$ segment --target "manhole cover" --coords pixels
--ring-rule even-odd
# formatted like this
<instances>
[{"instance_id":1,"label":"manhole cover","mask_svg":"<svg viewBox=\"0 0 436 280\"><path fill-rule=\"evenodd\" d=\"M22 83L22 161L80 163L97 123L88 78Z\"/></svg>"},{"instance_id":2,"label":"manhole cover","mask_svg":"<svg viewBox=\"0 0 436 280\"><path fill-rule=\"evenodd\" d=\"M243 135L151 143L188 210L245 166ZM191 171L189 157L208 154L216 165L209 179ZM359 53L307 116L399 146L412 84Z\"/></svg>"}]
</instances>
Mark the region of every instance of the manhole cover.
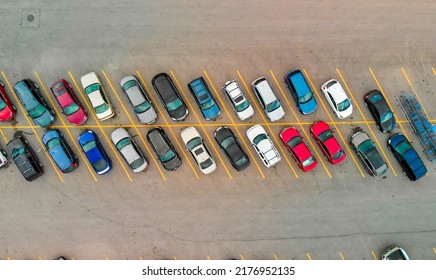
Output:
<instances>
[{"instance_id":1,"label":"manhole cover","mask_svg":"<svg viewBox=\"0 0 436 280\"><path fill-rule=\"evenodd\" d=\"M21 27L32 28L39 28L40 26L40 9L22 9L21 12Z\"/></svg>"},{"instance_id":2,"label":"manhole cover","mask_svg":"<svg viewBox=\"0 0 436 280\"><path fill-rule=\"evenodd\" d=\"M31 14L27 16L27 20L30 22L33 22L34 20L34 16Z\"/></svg>"}]
</instances>

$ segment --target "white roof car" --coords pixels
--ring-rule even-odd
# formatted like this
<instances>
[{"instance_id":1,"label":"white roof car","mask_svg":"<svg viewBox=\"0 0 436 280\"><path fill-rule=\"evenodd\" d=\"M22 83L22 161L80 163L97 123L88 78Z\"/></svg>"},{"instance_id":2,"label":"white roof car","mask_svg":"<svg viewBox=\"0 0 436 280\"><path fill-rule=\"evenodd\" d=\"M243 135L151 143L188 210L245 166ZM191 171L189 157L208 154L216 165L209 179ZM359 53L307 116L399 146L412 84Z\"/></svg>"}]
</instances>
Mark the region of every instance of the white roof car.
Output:
<instances>
[{"instance_id":1,"label":"white roof car","mask_svg":"<svg viewBox=\"0 0 436 280\"><path fill-rule=\"evenodd\" d=\"M2 167L6 165L8 161L7 158L7 154L5 150L1 149L0 150L0 167Z\"/></svg>"},{"instance_id":2,"label":"white roof car","mask_svg":"<svg viewBox=\"0 0 436 280\"><path fill-rule=\"evenodd\" d=\"M252 82L252 87L255 94L266 115L271 122L274 122L284 118L285 114L284 110L280 103L280 100L276 96L272 88L269 83L264 77L261 77Z\"/></svg>"},{"instance_id":3,"label":"white roof car","mask_svg":"<svg viewBox=\"0 0 436 280\"><path fill-rule=\"evenodd\" d=\"M340 119L344 119L348 117L352 114L353 108L351 103L351 99L347 95L340 83L336 79L331 79L322 85L321 89L324 95L334 112L336 116Z\"/></svg>"},{"instance_id":4,"label":"white roof car","mask_svg":"<svg viewBox=\"0 0 436 280\"><path fill-rule=\"evenodd\" d=\"M91 72L86 74L81 77L81 82L86 94L91 102L92 106L97 117L101 121L109 119L114 116L114 112L109 102L104 90L98 77L95 72Z\"/></svg>"},{"instance_id":5,"label":"white roof car","mask_svg":"<svg viewBox=\"0 0 436 280\"><path fill-rule=\"evenodd\" d=\"M111 139L116 148L120 153L132 171L136 173L140 172L144 170L148 167L148 162L146 161L144 156L137 145L127 131L123 128L118 128L111 133Z\"/></svg>"},{"instance_id":6,"label":"white roof car","mask_svg":"<svg viewBox=\"0 0 436 280\"><path fill-rule=\"evenodd\" d=\"M260 125L255 125L247 130L246 134L254 148L258 154L265 166L269 168L275 165L281 161L281 157L275 146L266 132L264 128Z\"/></svg>"},{"instance_id":7,"label":"white roof car","mask_svg":"<svg viewBox=\"0 0 436 280\"><path fill-rule=\"evenodd\" d=\"M193 157L196 163L200 169L204 174L209 174L213 172L217 167L215 161L212 156L199 133L194 127L186 127L181 133L182 140Z\"/></svg>"},{"instance_id":8,"label":"white roof car","mask_svg":"<svg viewBox=\"0 0 436 280\"><path fill-rule=\"evenodd\" d=\"M240 87L235 80L231 80L226 82L223 88L225 94L231 103L238 117L241 121L246 120L250 118L254 115L254 111L252 106Z\"/></svg>"}]
</instances>

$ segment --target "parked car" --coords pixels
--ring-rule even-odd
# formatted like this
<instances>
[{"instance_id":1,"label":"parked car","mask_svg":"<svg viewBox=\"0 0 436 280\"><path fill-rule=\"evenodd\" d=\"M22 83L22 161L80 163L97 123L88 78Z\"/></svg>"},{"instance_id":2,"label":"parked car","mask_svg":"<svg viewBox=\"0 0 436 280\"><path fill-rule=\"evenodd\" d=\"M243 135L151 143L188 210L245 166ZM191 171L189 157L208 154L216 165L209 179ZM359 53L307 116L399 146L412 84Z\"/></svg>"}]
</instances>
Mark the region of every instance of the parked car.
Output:
<instances>
[{"instance_id":1,"label":"parked car","mask_svg":"<svg viewBox=\"0 0 436 280\"><path fill-rule=\"evenodd\" d=\"M381 260L410 260L408 255L407 254L404 249L398 246L392 246L394 247L390 247L383 252Z\"/></svg>"},{"instance_id":2,"label":"parked car","mask_svg":"<svg viewBox=\"0 0 436 280\"><path fill-rule=\"evenodd\" d=\"M53 109L49 108L46 103L39 90L39 86L34 82L29 79L25 79L18 82L14 85L14 90L18 98L22 104L27 113L32 119L35 124L42 127L47 127L53 123L55 114Z\"/></svg>"},{"instance_id":3,"label":"parked car","mask_svg":"<svg viewBox=\"0 0 436 280\"><path fill-rule=\"evenodd\" d=\"M26 139L24 137L18 136L11 140L7 145L7 147L11 155L11 157L18 169L27 181L32 181L42 176L44 172L43 168L43 164L41 163Z\"/></svg>"},{"instance_id":4,"label":"parked car","mask_svg":"<svg viewBox=\"0 0 436 280\"><path fill-rule=\"evenodd\" d=\"M203 115L206 120L214 120L219 116L221 112L219 107L212 95L205 81L202 77L200 77L195 79L188 84L188 87L194 98Z\"/></svg>"},{"instance_id":5,"label":"parked car","mask_svg":"<svg viewBox=\"0 0 436 280\"><path fill-rule=\"evenodd\" d=\"M102 175L108 173L112 168L111 161L102 145L97 136L94 132L90 130L86 130L79 135L78 140L80 146L82 150L85 154L87 159L95 171L98 175Z\"/></svg>"},{"instance_id":6,"label":"parked car","mask_svg":"<svg viewBox=\"0 0 436 280\"><path fill-rule=\"evenodd\" d=\"M300 70L289 71L285 76L285 80L286 84L292 95L296 103L299 110L302 114L310 114L314 112L317 108L317 104L314 96L312 91L303 74Z\"/></svg>"},{"instance_id":7,"label":"parked car","mask_svg":"<svg viewBox=\"0 0 436 280\"><path fill-rule=\"evenodd\" d=\"M191 154L195 162L204 174L209 174L213 172L217 167L216 163L211 153L197 130L193 127L188 127L182 130L181 135L183 141L188 150Z\"/></svg>"},{"instance_id":8,"label":"parked car","mask_svg":"<svg viewBox=\"0 0 436 280\"><path fill-rule=\"evenodd\" d=\"M271 167L277 164L281 161L281 157L275 146L268 135L264 129L261 125L255 125L246 130L246 134L248 138L255 150L266 167Z\"/></svg>"},{"instance_id":9,"label":"parked car","mask_svg":"<svg viewBox=\"0 0 436 280\"><path fill-rule=\"evenodd\" d=\"M223 88L224 93L230 102L239 119L242 121L246 120L254 116L254 110L247 97L242 90L235 80L231 80L226 82Z\"/></svg>"},{"instance_id":10,"label":"parked car","mask_svg":"<svg viewBox=\"0 0 436 280\"><path fill-rule=\"evenodd\" d=\"M280 137L283 143L294 159L302 171L307 172L315 168L317 164L317 160L316 159L310 150L304 142L303 139L298 131L295 127L287 127L280 132Z\"/></svg>"},{"instance_id":11,"label":"parked car","mask_svg":"<svg viewBox=\"0 0 436 280\"><path fill-rule=\"evenodd\" d=\"M424 164L419 155L405 136L399 133L396 133L389 138L387 144L388 149L392 151L395 157L401 166L403 170L403 174L405 174L411 181L415 181L419 179L427 174L427 169Z\"/></svg>"},{"instance_id":12,"label":"parked car","mask_svg":"<svg viewBox=\"0 0 436 280\"><path fill-rule=\"evenodd\" d=\"M369 91L364 97L364 104L369 110L376 123L377 128L382 132L390 132L395 128L396 122L394 115L388 104L386 100L380 91L376 90Z\"/></svg>"},{"instance_id":13,"label":"parked car","mask_svg":"<svg viewBox=\"0 0 436 280\"><path fill-rule=\"evenodd\" d=\"M7 94L5 89L4 84L1 80L0 82L0 120L1 122L5 122L10 120L13 119L16 113L16 109L15 105L12 104Z\"/></svg>"},{"instance_id":14,"label":"parked car","mask_svg":"<svg viewBox=\"0 0 436 280\"><path fill-rule=\"evenodd\" d=\"M86 74L81 77L81 83L90 102L94 110L95 114L100 121L106 120L112 118L115 114L114 110L109 102L107 95L103 87L99 78L95 72L91 72Z\"/></svg>"},{"instance_id":15,"label":"parked car","mask_svg":"<svg viewBox=\"0 0 436 280\"><path fill-rule=\"evenodd\" d=\"M163 166L167 171L173 171L177 170L182 163L182 161L180 157L167 136L167 135L163 129L159 127L150 130L147 134L147 139L154 152L156 156Z\"/></svg>"},{"instance_id":16,"label":"parked car","mask_svg":"<svg viewBox=\"0 0 436 280\"><path fill-rule=\"evenodd\" d=\"M327 101L331 107L335 114L339 119L344 119L348 117L352 114L353 108L351 100L347 95L340 83L336 79L331 79L322 85L321 89Z\"/></svg>"},{"instance_id":17,"label":"parked car","mask_svg":"<svg viewBox=\"0 0 436 280\"><path fill-rule=\"evenodd\" d=\"M386 173L388 169L388 166L377 149L374 143L367 134L360 129L355 129L353 134L349 140L351 146L356 152L362 161L366 168L372 176L380 176Z\"/></svg>"},{"instance_id":18,"label":"parked car","mask_svg":"<svg viewBox=\"0 0 436 280\"><path fill-rule=\"evenodd\" d=\"M323 153L325 157L329 162L333 164L337 164L343 161L347 157L333 133L328 124L323 121L318 121L311 126L310 131L312 135L318 144Z\"/></svg>"},{"instance_id":19,"label":"parked car","mask_svg":"<svg viewBox=\"0 0 436 280\"><path fill-rule=\"evenodd\" d=\"M142 86L138 79L134 75L130 75L123 78L120 83L122 90L127 97L129 101L132 106L138 120L142 123L146 124L150 124L155 122L157 118L157 114L155 109L150 99L148 94Z\"/></svg>"},{"instance_id":20,"label":"parked car","mask_svg":"<svg viewBox=\"0 0 436 280\"><path fill-rule=\"evenodd\" d=\"M228 127L222 126L214 132L214 137L220 147L224 152L231 164L237 171L241 171L245 169L250 165L250 161L248 156L242 147L239 143L234 134Z\"/></svg>"},{"instance_id":21,"label":"parked car","mask_svg":"<svg viewBox=\"0 0 436 280\"><path fill-rule=\"evenodd\" d=\"M152 80L152 84L154 89L162 103L165 108L173 121L182 121L188 116L189 112L185 102L177 89L169 75L165 73L160 73L155 76Z\"/></svg>"},{"instance_id":22,"label":"parked car","mask_svg":"<svg viewBox=\"0 0 436 280\"><path fill-rule=\"evenodd\" d=\"M271 122L275 122L283 118L284 118L285 114L284 110L280 103L280 101L277 97L269 83L264 77L260 77L252 82L252 86L254 93L266 115Z\"/></svg>"},{"instance_id":23,"label":"parked car","mask_svg":"<svg viewBox=\"0 0 436 280\"><path fill-rule=\"evenodd\" d=\"M65 140L62 133L56 129L51 129L45 133L42 139L44 145L47 150L59 169L63 173L69 173L76 169L79 164L78 157L74 153L70 147Z\"/></svg>"},{"instance_id":24,"label":"parked car","mask_svg":"<svg viewBox=\"0 0 436 280\"><path fill-rule=\"evenodd\" d=\"M0 149L0 168L5 166L8 162L7 155L6 151L4 149Z\"/></svg>"},{"instance_id":25,"label":"parked car","mask_svg":"<svg viewBox=\"0 0 436 280\"><path fill-rule=\"evenodd\" d=\"M116 128L111 134L111 139L116 148L120 153L132 171L136 173L143 171L148 167L148 163L145 158L143 154L133 139L129 134L124 128Z\"/></svg>"},{"instance_id":26,"label":"parked car","mask_svg":"<svg viewBox=\"0 0 436 280\"><path fill-rule=\"evenodd\" d=\"M64 79L60 79L52 84L50 87L52 93L55 97L59 105L69 122L74 125L80 125L84 123L87 119L87 114L70 84Z\"/></svg>"}]
</instances>

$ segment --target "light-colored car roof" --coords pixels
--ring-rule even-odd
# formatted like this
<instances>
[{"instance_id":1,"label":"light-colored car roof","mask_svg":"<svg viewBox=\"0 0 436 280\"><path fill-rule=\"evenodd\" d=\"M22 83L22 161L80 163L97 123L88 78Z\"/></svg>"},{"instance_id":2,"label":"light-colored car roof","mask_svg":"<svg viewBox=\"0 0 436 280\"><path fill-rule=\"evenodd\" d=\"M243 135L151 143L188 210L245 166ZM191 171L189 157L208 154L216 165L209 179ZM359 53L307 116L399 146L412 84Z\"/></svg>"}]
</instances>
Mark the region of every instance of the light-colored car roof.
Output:
<instances>
[{"instance_id":1,"label":"light-colored car roof","mask_svg":"<svg viewBox=\"0 0 436 280\"><path fill-rule=\"evenodd\" d=\"M92 84L97 83L101 84L99 79L96 73L95 72L91 72L86 74L81 77L81 81L83 88L85 88Z\"/></svg>"},{"instance_id":2,"label":"light-colored car roof","mask_svg":"<svg viewBox=\"0 0 436 280\"><path fill-rule=\"evenodd\" d=\"M258 91L266 105L278 99L272 89L272 88L267 80L266 79L262 81L254 86L255 87L259 90Z\"/></svg>"},{"instance_id":3,"label":"light-colored car roof","mask_svg":"<svg viewBox=\"0 0 436 280\"><path fill-rule=\"evenodd\" d=\"M327 82L326 83L326 84L333 80L337 82L333 85L327 88L328 91L332 96L337 104L338 104L346 99L348 99L347 95L345 91L339 82L333 79Z\"/></svg>"},{"instance_id":4,"label":"light-colored car roof","mask_svg":"<svg viewBox=\"0 0 436 280\"><path fill-rule=\"evenodd\" d=\"M124 147L120 150L120 152L129 165L136 160L144 157L138 153L133 145L134 144L131 144ZM121 140L125 138L129 138L133 143L135 141L134 140L124 128L118 128L112 132L111 135L111 139L115 147L117 143ZM147 164L144 158L144 163L142 166L135 170L132 171L137 172L144 170L146 168Z\"/></svg>"},{"instance_id":5,"label":"light-colored car roof","mask_svg":"<svg viewBox=\"0 0 436 280\"><path fill-rule=\"evenodd\" d=\"M192 139L198 137L202 138L198 132L195 127L188 127L183 130L182 129L181 136L183 141L185 145Z\"/></svg>"}]
</instances>

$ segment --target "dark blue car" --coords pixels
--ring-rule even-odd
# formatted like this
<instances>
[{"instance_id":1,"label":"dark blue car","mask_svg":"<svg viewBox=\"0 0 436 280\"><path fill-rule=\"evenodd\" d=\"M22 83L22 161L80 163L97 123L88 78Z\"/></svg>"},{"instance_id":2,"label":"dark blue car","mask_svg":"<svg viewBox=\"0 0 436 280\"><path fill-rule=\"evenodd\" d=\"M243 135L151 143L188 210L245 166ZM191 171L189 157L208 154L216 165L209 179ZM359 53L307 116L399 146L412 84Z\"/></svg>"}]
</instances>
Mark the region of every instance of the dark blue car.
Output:
<instances>
[{"instance_id":1,"label":"dark blue car","mask_svg":"<svg viewBox=\"0 0 436 280\"><path fill-rule=\"evenodd\" d=\"M79 164L78 157L74 154L72 150L65 140L62 133L56 129L51 129L44 134L42 140L46 149L47 150L59 169L63 173L67 173L71 172L77 168Z\"/></svg>"},{"instance_id":2,"label":"dark blue car","mask_svg":"<svg viewBox=\"0 0 436 280\"><path fill-rule=\"evenodd\" d=\"M427 170L423 162L418 154L411 144L404 135L398 133L391 136L388 140L388 149L391 150L401 166L403 170L403 172L411 181L415 181L427 174Z\"/></svg>"},{"instance_id":3,"label":"dark blue car","mask_svg":"<svg viewBox=\"0 0 436 280\"><path fill-rule=\"evenodd\" d=\"M285 77L285 81L287 86L291 92L292 95L296 103L299 110L303 114L310 114L314 112L317 108L317 104L312 91L309 86L304 76L300 70L295 70L287 73Z\"/></svg>"},{"instance_id":4,"label":"dark blue car","mask_svg":"<svg viewBox=\"0 0 436 280\"><path fill-rule=\"evenodd\" d=\"M80 134L78 138L79 144L82 150L85 154L88 160L97 174L101 175L106 173L110 171L112 167L111 165L111 161L103 147L100 142L96 134L92 130L87 130Z\"/></svg>"},{"instance_id":5,"label":"dark blue car","mask_svg":"<svg viewBox=\"0 0 436 280\"><path fill-rule=\"evenodd\" d=\"M206 120L213 120L217 118L221 112L219 107L208 88L206 83L202 77L198 77L200 78L195 79L188 84L188 87L193 95L197 104Z\"/></svg>"}]
</instances>

